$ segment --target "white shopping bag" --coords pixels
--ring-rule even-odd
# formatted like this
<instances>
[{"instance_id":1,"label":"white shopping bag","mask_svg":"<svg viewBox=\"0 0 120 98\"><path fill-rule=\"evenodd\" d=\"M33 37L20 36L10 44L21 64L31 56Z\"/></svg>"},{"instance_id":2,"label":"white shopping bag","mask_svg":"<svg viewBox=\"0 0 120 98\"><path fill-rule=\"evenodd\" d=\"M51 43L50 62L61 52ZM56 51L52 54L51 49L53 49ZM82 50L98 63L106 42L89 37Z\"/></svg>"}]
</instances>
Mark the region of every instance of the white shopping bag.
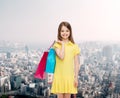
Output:
<instances>
[{"instance_id":1,"label":"white shopping bag","mask_svg":"<svg viewBox=\"0 0 120 98\"><path fill-rule=\"evenodd\" d=\"M48 73L48 84L51 84L53 81L53 73Z\"/></svg>"}]
</instances>

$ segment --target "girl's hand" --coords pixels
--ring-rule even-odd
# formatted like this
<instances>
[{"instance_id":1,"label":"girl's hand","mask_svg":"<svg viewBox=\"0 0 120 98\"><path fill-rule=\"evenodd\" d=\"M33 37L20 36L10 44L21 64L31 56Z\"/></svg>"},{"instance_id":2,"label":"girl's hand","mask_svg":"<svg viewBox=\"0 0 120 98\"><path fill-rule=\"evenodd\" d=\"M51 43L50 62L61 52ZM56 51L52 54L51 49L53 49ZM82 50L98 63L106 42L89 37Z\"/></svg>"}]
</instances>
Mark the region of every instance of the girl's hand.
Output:
<instances>
[{"instance_id":1,"label":"girl's hand","mask_svg":"<svg viewBox=\"0 0 120 98\"><path fill-rule=\"evenodd\" d=\"M78 87L78 79L74 79L74 87Z\"/></svg>"},{"instance_id":2,"label":"girl's hand","mask_svg":"<svg viewBox=\"0 0 120 98\"><path fill-rule=\"evenodd\" d=\"M64 42L60 40L55 41L60 44L64 44Z\"/></svg>"}]
</instances>

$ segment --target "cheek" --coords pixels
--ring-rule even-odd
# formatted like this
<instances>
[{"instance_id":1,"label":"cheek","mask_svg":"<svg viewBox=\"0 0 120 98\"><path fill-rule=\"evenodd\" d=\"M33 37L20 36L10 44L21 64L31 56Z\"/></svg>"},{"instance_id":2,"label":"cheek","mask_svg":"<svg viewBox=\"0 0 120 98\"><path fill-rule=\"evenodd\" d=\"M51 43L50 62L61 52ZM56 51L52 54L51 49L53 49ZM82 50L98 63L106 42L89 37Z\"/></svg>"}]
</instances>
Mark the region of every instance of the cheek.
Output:
<instances>
[{"instance_id":1,"label":"cheek","mask_svg":"<svg viewBox=\"0 0 120 98\"><path fill-rule=\"evenodd\" d=\"M70 36L70 32L68 32L69 37Z\"/></svg>"},{"instance_id":2,"label":"cheek","mask_svg":"<svg viewBox=\"0 0 120 98\"><path fill-rule=\"evenodd\" d=\"M64 35L62 34L64 33L60 33L60 36Z\"/></svg>"}]
</instances>

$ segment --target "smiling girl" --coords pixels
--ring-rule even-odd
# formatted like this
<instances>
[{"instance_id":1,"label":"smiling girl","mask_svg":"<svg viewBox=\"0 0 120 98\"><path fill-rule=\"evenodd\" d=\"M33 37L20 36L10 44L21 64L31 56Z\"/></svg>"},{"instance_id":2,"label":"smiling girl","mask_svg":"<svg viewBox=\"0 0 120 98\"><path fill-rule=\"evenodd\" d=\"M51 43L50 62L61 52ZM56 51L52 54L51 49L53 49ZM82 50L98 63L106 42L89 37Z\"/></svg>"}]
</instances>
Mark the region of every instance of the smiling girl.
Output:
<instances>
[{"instance_id":1,"label":"smiling girl","mask_svg":"<svg viewBox=\"0 0 120 98\"><path fill-rule=\"evenodd\" d=\"M56 65L55 69L53 82L52 84L51 93L57 94L58 98L70 98L71 93L72 94L76 94L77 93L78 79L78 74L80 65L79 62L79 58L80 50L77 44L76 45L73 39L72 32L72 30L71 25L67 22L61 22L58 28L58 37L57 35L58 40L55 42L54 46L53 46L56 52Z\"/></svg>"}]
</instances>

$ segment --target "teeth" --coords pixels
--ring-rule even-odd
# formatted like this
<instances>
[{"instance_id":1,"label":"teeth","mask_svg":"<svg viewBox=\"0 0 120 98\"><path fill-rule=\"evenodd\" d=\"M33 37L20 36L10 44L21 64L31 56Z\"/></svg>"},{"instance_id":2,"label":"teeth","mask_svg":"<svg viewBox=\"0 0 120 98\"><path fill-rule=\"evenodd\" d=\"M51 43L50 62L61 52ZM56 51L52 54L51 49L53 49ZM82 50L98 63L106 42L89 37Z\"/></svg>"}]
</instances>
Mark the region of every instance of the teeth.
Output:
<instances>
[{"instance_id":1,"label":"teeth","mask_svg":"<svg viewBox=\"0 0 120 98\"><path fill-rule=\"evenodd\" d=\"M67 37L68 35L69 34L64 34L61 36Z\"/></svg>"}]
</instances>

